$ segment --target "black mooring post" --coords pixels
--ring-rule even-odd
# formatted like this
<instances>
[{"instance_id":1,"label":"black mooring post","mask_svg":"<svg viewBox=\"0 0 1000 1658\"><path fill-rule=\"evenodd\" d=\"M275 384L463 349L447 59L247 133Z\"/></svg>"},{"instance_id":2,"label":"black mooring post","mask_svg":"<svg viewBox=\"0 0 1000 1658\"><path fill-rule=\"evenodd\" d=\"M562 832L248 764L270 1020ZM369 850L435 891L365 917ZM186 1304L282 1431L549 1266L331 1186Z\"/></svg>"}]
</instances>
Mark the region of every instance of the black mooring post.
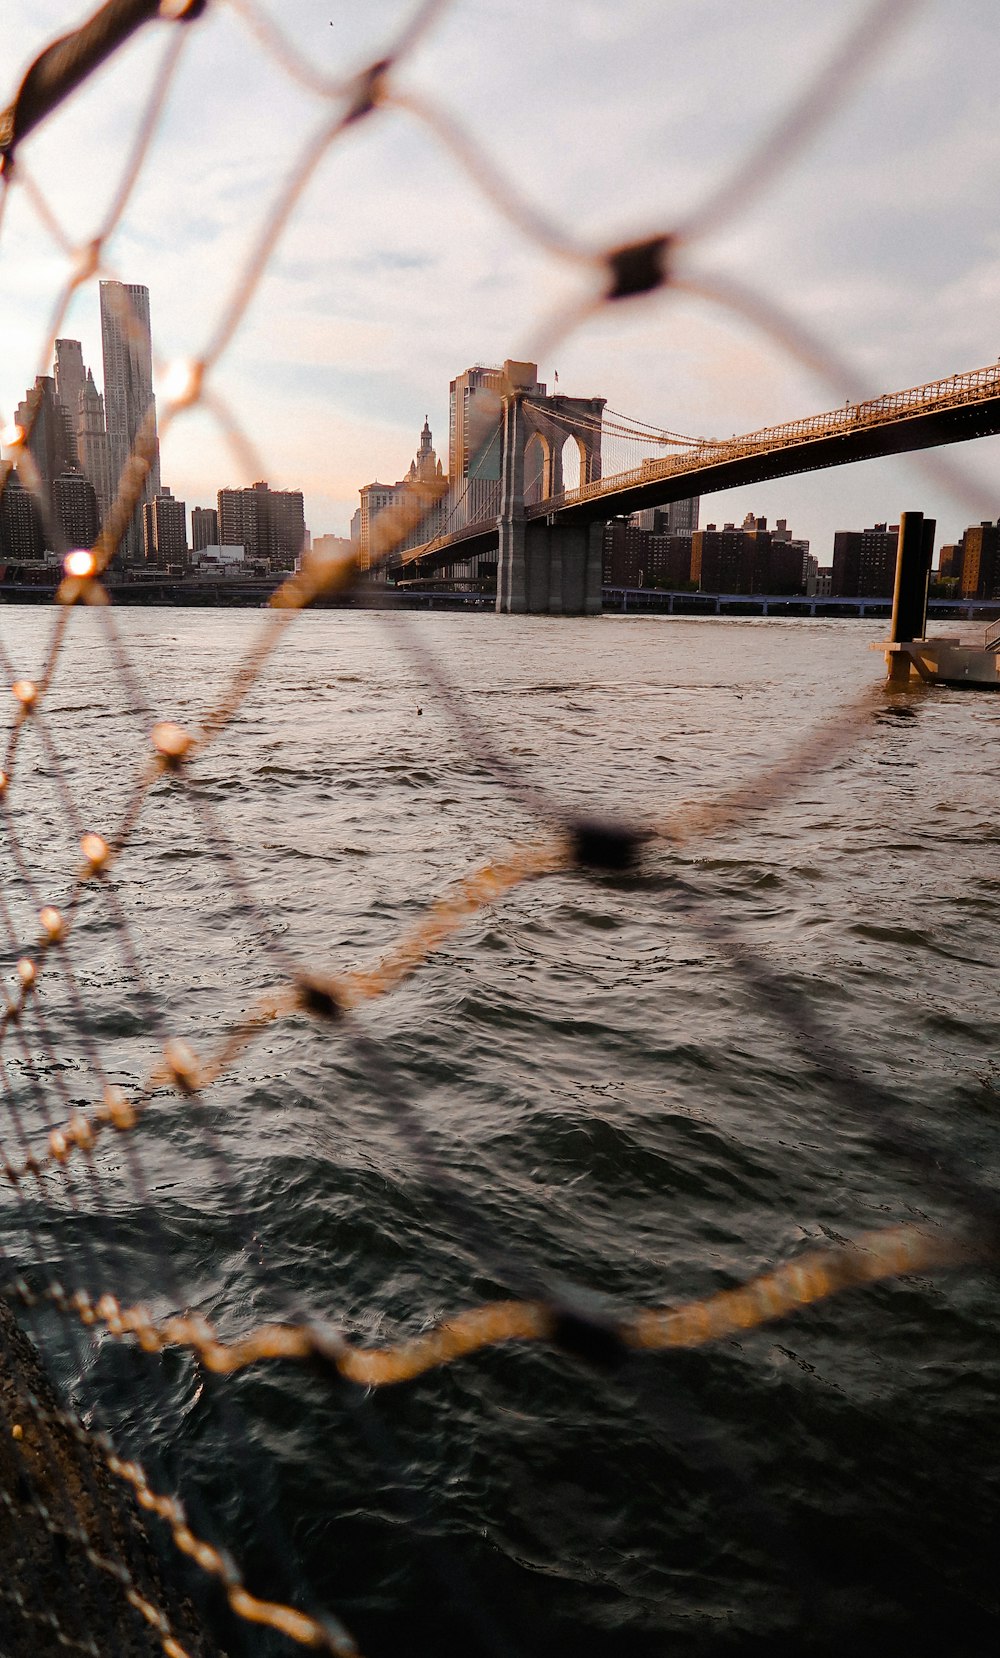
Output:
<instances>
[{"instance_id":1,"label":"black mooring post","mask_svg":"<svg viewBox=\"0 0 1000 1658\"><path fill-rule=\"evenodd\" d=\"M925 636L929 580L936 527L935 519L925 519L921 512L909 512L901 514L897 554L890 643L897 645L907 643ZM904 651L897 651L889 657L889 679L895 682L908 680L910 673L910 656Z\"/></svg>"}]
</instances>

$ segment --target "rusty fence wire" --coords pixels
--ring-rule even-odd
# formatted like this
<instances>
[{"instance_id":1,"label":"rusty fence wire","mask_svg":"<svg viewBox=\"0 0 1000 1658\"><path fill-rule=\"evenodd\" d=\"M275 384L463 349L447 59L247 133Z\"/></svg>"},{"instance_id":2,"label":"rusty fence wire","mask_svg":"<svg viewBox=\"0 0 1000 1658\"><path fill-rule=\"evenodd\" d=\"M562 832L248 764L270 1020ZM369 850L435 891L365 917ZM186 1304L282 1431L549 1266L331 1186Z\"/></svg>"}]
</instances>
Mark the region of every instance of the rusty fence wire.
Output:
<instances>
[{"instance_id":1,"label":"rusty fence wire","mask_svg":"<svg viewBox=\"0 0 1000 1658\"><path fill-rule=\"evenodd\" d=\"M140 435L96 544L87 550L62 545L55 510L8 403L1 490L14 469L34 494L64 571L41 665L29 670L0 633L0 660L11 711L0 773L3 862L0 921L8 990L0 1016L0 1169L8 1189L0 1245L3 1297L22 1317L61 1320L81 1375L109 1340L121 1346L123 1384L181 1353L213 1379L293 1360L329 1385L365 1391L416 1383L427 1371L499 1344L542 1343L599 1369L709 1343L893 1276L994 1262L999 1211L991 1185L948 1144L911 1124L905 1105L844 1057L817 1010L740 937L712 900L681 875L669 878L677 918L725 957L759 1008L774 1017L814 1063L833 1105L949 1202L953 1226L894 1225L794 1259L713 1295L674 1306L593 1308L585 1287L558 1283L479 1215L393 1056L374 1038L365 1010L403 987L474 918L527 883L643 873L649 859L764 818L871 729L881 692L842 709L755 776L694 804L667 804L651 821L625 822L602 810L583 820L502 754L404 617L392 622L422 681L436 689L464 746L536 830L454 879L378 958L358 967L314 958L255 887L254 872L199 777L200 760L265 684L276 651L295 651L295 619L316 600L357 594L413 530L426 501L380 519L370 573L351 556L310 553L276 590L224 692L184 723L156 703L116 621L104 577L141 497L156 442L152 424ZM148 1116L170 1097L245 1236L252 1208L215 1132L213 1088L277 1026L309 1024L350 1053L465 1248L508 1293L461 1309L413 1337L361 1345L269 1284L266 1255L248 1257L247 1271L287 1314L225 1334L188 1306L142 1148ZM697 273L690 251L790 164L916 9L913 0L869 4L774 129L688 218L624 247L593 245L531 202L447 109L405 89L398 71L455 0L424 0L372 63L341 78L327 78L298 45L291 16L280 23L249 0L219 0L315 111L313 128L265 207L242 266L225 273L215 316L184 360L171 366L160 434L198 408L216 420L238 463L263 477L254 445L213 377L320 160L370 122L413 120L428 130L501 218L579 278L578 300L552 317L530 319L538 357L596 312L694 291L742 314L841 388L848 377L836 351L781 313L768 297ZM296 1571L294 1545L260 1503L288 1582L287 1600L256 1594L199 1494L173 1491L169 1469L148 1470L113 1441L95 1409L82 1414L25 1373L19 1391L0 1387L0 1503L9 1515L29 1508L55 1553L74 1549L122 1621L119 1651L144 1637L173 1658L200 1649L197 1613L171 1614L155 1562L135 1556L109 1492L116 1484L154 1518L187 1562L240 1621L305 1647L345 1655L356 1647L332 1608L317 1606ZM65 278L38 350L43 373L78 289L118 275L107 247L141 179L178 64L198 47L206 0L112 0L36 58L0 119L0 258L18 259L1 221L12 195L21 193L65 262ZM234 913L267 953L272 985L208 1050L196 1051L178 1020L173 990L144 963L128 908L129 852L169 809L211 855ZM74 240L52 207L26 141L137 30L161 31L161 61L106 210L85 241ZM67 757L49 697L82 606L92 611L134 728L130 780L116 815L102 818ZM68 1606L46 1592L51 1572L38 1552L2 1580L6 1614L71 1651L112 1650L99 1628L81 1636ZM99 947L103 977L125 985L156 1056L135 1085L122 1086L89 960ZM160 1264L163 1313L134 1298L104 1151L112 1141L133 1216L139 1216ZM248 1478L269 1479L242 1411L222 1380L215 1393L227 1434L246 1449ZM42 848L28 833L24 808L46 790L54 844ZM51 1006L72 1028L81 1067L67 1078ZM366 1428L379 1455L395 1455L374 1418Z\"/></svg>"}]
</instances>

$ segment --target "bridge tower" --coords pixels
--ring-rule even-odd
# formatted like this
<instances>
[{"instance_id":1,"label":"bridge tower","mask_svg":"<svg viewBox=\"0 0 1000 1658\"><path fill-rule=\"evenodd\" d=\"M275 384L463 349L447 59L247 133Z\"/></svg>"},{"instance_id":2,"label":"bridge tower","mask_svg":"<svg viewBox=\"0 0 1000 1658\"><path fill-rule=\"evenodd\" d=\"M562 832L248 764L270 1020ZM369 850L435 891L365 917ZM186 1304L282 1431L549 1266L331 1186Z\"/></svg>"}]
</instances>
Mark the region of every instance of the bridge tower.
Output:
<instances>
[{"instance_id":1,"label":"bridge tower","mask_svg":"<svg viewBox=\"0 0 1000 1658\"><path fill-rule=\"evenodd\" d=\"M497 593L497 611L556 615L597 614L601 608L603 524L562 525L546 518L526 519L526 504L560 494L563 490L562 453L567 436L575 440L580 456L580 484L595 482L601 475L601 427L605 398L546 397L526 388L536 386L536 365L509 361L504 364L505 382L502 393L502 446ZM526 457L530 452L536 462L526 479Z\"/></svg>"}]
</instances>

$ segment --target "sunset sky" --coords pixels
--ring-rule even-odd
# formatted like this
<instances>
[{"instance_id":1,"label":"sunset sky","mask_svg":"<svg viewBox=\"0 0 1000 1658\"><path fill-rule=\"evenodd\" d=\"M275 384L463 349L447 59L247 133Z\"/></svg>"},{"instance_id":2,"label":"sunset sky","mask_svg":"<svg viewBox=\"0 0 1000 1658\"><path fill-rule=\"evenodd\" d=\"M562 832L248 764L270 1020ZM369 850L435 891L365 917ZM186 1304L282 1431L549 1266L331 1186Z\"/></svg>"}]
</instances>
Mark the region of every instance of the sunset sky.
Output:
<instances>
[{"instance_id":1,"label":"sunset sky","mask_svg":"<svg viewBox=\"0 0 1000 1658\"><path fill-rule=\"evenodd\" d=\"M744 282L817 334L845 363L846 374L831 385L752 324L698 297L666 295L599 312L540 360L540 376L569 394L606 397L612 408L688 434L722 436L994 362L1000 353L1000 123L996 118L1000 33L992 0L930 0L897 7L897 27L828 120L786 167L684 254L684 272ZM303 488L311 531L345 533L362 483L403 476L428 414L440 456L446 457L448 380L470 364L527 355L556 306L577 304L593 284L587 272L538 248L487 204L436 139L404 112L389 109L358 125L328 153L299 204L241 326L212 379L260 451L272 485ZM440 16L397 78L461 122L524 195L577 237L600 247L672 227L712 192L805 89L869 5L777 0L460 0ZM331 107L290 79L252 36L235 8L217 1L190 35L158 136L107 256L114 275L149 286L155 346L165 359L197 355L294 155ZM1000 438L944 452L978 481L979 491L949 492L911 461L869 463L706 499L701 521L783 515L828 563L835 528L861 527L916 506L938 516L940 541L1000 506ZM143 32L22 147L21 158L75 241L93 235L173 26L160 24ZM0 409L6 419L38 371L51 309L68 267L19 190L12 193L0 241ZM303 56L323 72L344 77L380 54L407 10L389 0L300 0L293 6L255 0L287 29ZM163 444L162 478L192 506L247 478L204 411L180 419ZM35 52L87 12L66 0L5 0L0 36L6 96ZM61 331L79 337L100 379L97 288L82 288Z\"/></svg>"}]
</instances>

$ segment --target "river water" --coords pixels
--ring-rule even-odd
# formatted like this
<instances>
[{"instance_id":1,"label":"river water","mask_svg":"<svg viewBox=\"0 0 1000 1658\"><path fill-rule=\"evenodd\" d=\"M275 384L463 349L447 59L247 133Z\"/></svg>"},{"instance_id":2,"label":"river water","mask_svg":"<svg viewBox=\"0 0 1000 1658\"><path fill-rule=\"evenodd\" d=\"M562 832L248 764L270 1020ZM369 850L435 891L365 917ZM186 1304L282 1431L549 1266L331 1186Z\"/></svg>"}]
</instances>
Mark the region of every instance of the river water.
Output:
<instances>
[{"instance_id":1,"label":"river water","mask_svg":"<svg viewBox=\"0 0 1000 1658\"><path fill-rule=\"evenodd\" d=\"M921 687L877 698L852 743L766 811L679 847L650 846L627 874L558 875L520 888L473 920L403 986L359 1016L358 1030L297 1015L271 1023L196 1104L162 1088L133 1136L100 1140L92 1173L50 1180L50 1201L2 1199L6 1266L170 1311L196 1307L232 1336L264 1317L320 1318L358 1342L383 1342L528 1281L603 1310L684 1302L817 1248L896 1221L944 1231L961 1215L946 1183L893 1148L830 1082L828 1065L733 966L729 930L756 950L861 1077L890 1091L908 1122L947 1143L957 1166L995 1187L1000 1145L1000 815L996 799L1000 697ZM194 1524L229 1547L254 1591L335 1613L370 1657L460 1653L618 1655L985 1653L998 1635L997 1284L977 1269L860 1289L738 1339L605 1369L541 1347L503 1347L370 1396L292 1363L213 1380L177 1352L151 1358L109 1341L75 1343L57 1315L38 1311L29 1324L65 1390L188 1502ZM486 750L572 815L643 822L747 780L881 678L880 622L618 618L589 621L343 612L300 616L236 720L194 767L196 807L175 780L158 783L106 891L86 889L69 947L82 1002L53 973L9 1063L13 1102L35 1141L67 1102L97 1098L95 1066L133 1090L169 1034L205 1052L297 962L328 971L373 960L450 880L537 828L529 793L510 794ZM45 707L55 754L29 725L8 798L33 893L5 843L4 877L19 939L30 939L36 901L66 898L80 828L114 832L155 716L196 724L262 622L259 613L122 610L116 624L136 678L123 686L101 617L76 613ZM52 610L6 608L0 632L17 673L39 672ZM239 1628L187 1578L231 1654L291 1651L282 1638ZM453 707L412 646L414 635L460 695ZM677 903L677 876L699 896L694 911Z\"/></svg>"}]
</instances>

